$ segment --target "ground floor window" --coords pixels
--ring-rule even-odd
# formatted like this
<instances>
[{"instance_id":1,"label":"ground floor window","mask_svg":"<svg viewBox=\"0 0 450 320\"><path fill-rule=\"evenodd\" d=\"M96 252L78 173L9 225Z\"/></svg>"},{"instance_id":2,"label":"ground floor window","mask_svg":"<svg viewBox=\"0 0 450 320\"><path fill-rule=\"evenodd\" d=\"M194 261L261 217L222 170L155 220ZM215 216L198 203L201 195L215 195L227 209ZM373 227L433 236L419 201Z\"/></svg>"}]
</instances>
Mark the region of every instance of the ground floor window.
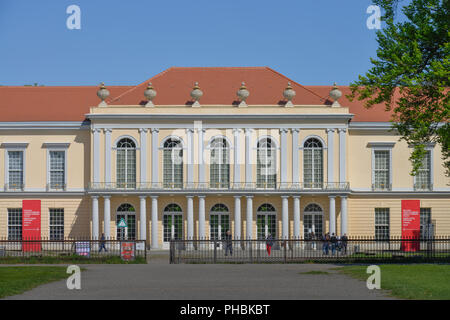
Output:
<instances>
[{"instance_id":1,"label":"ground floor window","mask_svg":"<svg viewBox=\"0 0 450 320\"><path fill-rule=\"evenodd\" d=\"M388 240L390 236L390 209L388 208L375 208L375 239L378 240Z\"/></svg>"},{"instance_id":2,"label":"ground floor window","mask_svg":"<svg viewBox=\"0 0 450 320\"><path fill-rule=\"evenodd\" d=\"M420 208L420 238L427 238L433 236L433 232L434 232L432 223L431 212L431 208Z\"/></svg>"},{"instance_id":3,"label":"ground floor window","mask_svg":"<svg viewBox=\"0 0 450 320\"><path fill-rule=\"evenodd\" d=\"M8 240L22 240L22 208L8 208Z\"/></svg>"},{"instance_id":4,"label":"ground floor window","mask_svg":"<svg viewBox=\"0 0 450 320\"><path fill-rule=\"evenodd\" d=\"M128 227L124 228L117 228L117 240L136 240L136 220L135 209L132 205L128 204L121 204L117 210L116 217L116 226L120 222L123 217Z\"/></svg>"},{"instance_id":5,"label":"ground floor window","mask_svg":"<svg viewBox=\"0 0 450 320\"><path fill-rule=\"evenodd\" d=\"M228 207L222 204L217 204L212 207L210 214L210 238L213 240L219 240L224 239L226 234L227 230L230 230L230 222L229 211Z\"/></svg>"},{"instance_id":6,"label":"ground floor window","mask_svg":"<svg viewBox=\"0 0 450 320\"><path fill-rule=\"evenodd\" d=\"M276 230L276 211L274 207L270 204L263 204L258 208L257 213L257 239L259 240L267 238L270 233L274 239L277 237Z\"/></svg>"},{"instance_id":7,"label":"ground floor window","mask_svg":"<svg viewBox=\"0 0 450 320\"><path fill-rule=\"evenodd\" d=\"M64 238L64 209L62 208L50 208L49 211L49 228L50 240L63 240Z\"/></svg>"},{"instance_id":8,"label":"ground floor window","mask_svg":"<svg viewBox=\"0 0 450 320\"><path fill-rule=\"evenodd\" d=\"M305 207L303 217L304 221L304 237L310 237L314 235L314 237L321 237L323 234L323 210L319 205L315 204L310 204Z\"/></svg>"},{"instance_id":9,"label":"ground floor window","mask_svg":"<svg viewBox=\"0 0 450 320\"><path fill-rule=\"evenodd\" d=\"M183 226L182 214L182 210L180 206L176 204L170 204L165 207L163 215L163 241L168 242L172 239L177 240L181 240L183 236L182 228Z\"/></svg>"}]
</instances>

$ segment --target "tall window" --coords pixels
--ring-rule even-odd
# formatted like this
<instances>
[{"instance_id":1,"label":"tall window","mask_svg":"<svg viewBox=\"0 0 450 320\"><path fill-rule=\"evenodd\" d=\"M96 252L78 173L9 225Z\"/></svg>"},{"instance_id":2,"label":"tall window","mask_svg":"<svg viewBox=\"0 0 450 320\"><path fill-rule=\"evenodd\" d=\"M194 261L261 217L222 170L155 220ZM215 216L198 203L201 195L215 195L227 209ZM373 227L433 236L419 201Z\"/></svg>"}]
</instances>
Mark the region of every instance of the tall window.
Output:
<instances>
[{"instance_id":1,"label":"tall window","mask_svg":"<svg viewBox=\"0 0 450 320\"><path fill-rule=\"evenodd\" d=\"M163 151L163 180L165 188L182 188L183 180L183 151L181 141L173 138L169 138L164 142Z\"/></svg>"},{"instance_id":2,"label":"tall window","mask_svg":"<svg viewBox=\"0 0 450 320\"><path fill-rule=\"evenodd\" d=\"M374 189L390 189L390 150L374 150L374 179Z\"/></svg>"},{"instance_id":3,"label":"tall window","mask_svg":"<svg viewBox=\"0 0 450 320\"><path fill-rule=\"evenodd\" d=\"M323 210L319 205L315 204L310 204L305 207L303 216L304 222L304 234L305 238L313 233L315 237L323 235Z\"/></svg>"},{"instance_id":4,"label":"tall window","mask_svg":"<svg viewBox=\"0 0 450 320\"><path fill-rule=\"evenodd\" d=\"M257 188L275 188L276 184L276 148L274 142L269 138L264 138L259 141L257 145Z\"/></svg>"},{"instance_id":5,"label":"tall window","mask_svg":"<svg viewBox=\"0 0 450 320\"><path fill-rule=\"evenodd\" d=\"M117 144L116 180L119 188L135 188L136 184L136 146L133 140L126 138L122 138Z\"/></svg>"},{"instance_id":6,"label":"tall window","mask_svg":"<svg viewBox=\"0 0 450 320\"><path fill-rule=\"evenodd\" d=\"M168 242L172 239L177 240L181 240L183 236L183 232L182 229L183 225L182 214L182 210L180 206L173 203L166 206L164 210L163 221L163 241Z\"/></svg>"},{"instance_id":7,"label":"tall window","mask_svg":"<svg viewBox=\"0 0 450 320\"><path fill-rule=\"evenodd\" d=\"M375 208L375 239L378 240L388 240L390 236L390 209L388 208Z\"/></svg>"},{"instance_id":8,"label":"tall window","mask_svg":"<svg viewBox=\"0 0 450 320\"><path fill-rule=\"evenodd\" d=\"M415 188L418 189L426 190L431 188L431 151L428 150L425 155L422 165L417 174L415 178Z\"/></svg>"},{"instance_id":9,"label":"tall window","mask_svg":"<svg viewBox=\"0 0 450 320\"><path fill-rule=\"evenodd\" d=\"M211 143L211 151L210 155L211 159L210 164L210 182L212 188L228 188L229 184L229 174L230 170L229 159L229 151L226 140L223 138L215 138Z\"/></svg>"},{"instance_id":10,"label":"tall window","mask_svg":"<svg viewBox=\"0 0 450 320\"><path fill-rule=\"evenodd\" d=\"M50 162L49 167L49 180L50 178L49 184L51 189L65 189L65 151L49 151Z\"/></svg>"},{"instance_id":11,"label":"tall window","mask_svg":"<svg viewBox=\"0 0 450 320\"><path fill-rule=\"evenodd\" d=\"M322 143L319 139L315 138L311 138L306 140L304 144L303 155L304 153L304 183L306 188L321 188L323 184L323 147Z\"/></svg>"},{"instance_id":12,"label":"tall window","mask_svg":"<svg viewBox=\"0 0 450 320\"><path fill-rule=\"evenodd\" d=\"M136 240L136 221L135 208L130 204L126 203L119 206L117 210L116 217L116 224L120 224L119 223L123 218L126 223L128 227L122 228L117 228L117 240Z\"/></svg>"},{"instance_id":13,"label":"tall window","mask_svg":"<svg viewBox=\"0 0 450 320\"><path fill-rule=\"evenodd\" d=\"M64 209L62 208L50 208L49 211L49 222L50 240L63 240L64 238Z\"/></svg>"},{"instance_id":14,"label":"tall window","mask_svg":"<svg viewBox=\"0 0 450 320\"><path fill-rule=\"evenodd\" d=\"M229 211L228 207L223 204L216 204L211 208L210 217L210 238L213 240L218 240L225 239L226 232L230 230L230 226Z\"/></svg>"},{"instance_id":15,"label":"tall window","mask_svg":"<svg viewBox=\"0 0 450 320\"><path fill-rule=\"evenodd\" d=\"M8 153L8 189L23 189L23 159L23 151L7 151Z\"/></svg>"},{"instance_id":16,"label":"tall window","mask_svg":"<svg viewBox=\"0 0 450 320\"><path fill-rule=\"evenodd\" d=\"M22 208L8 208L8 240L22 240Z\"/></svg>"},{"instance_id":17,"label":"tall window","mask_svg":"<svg viewBox=\"0 0 450 320\"><path fill-rule=\"evenodd\" d=\"M420 238L424 239L433 236L433 228L431 214L431 208L420 208Z\"/></svg>"},{"instance_id":18,"label":"tall window","mask_svg":"<svg viewBox=\"0 0 450 320\"><path fill-rule=\"evenodd\" d=\"M257 213L257 240L265 239L270 233L273 238L277 238L276 229L276 210L271 204L265 203L258 208Z\"/></svg>"}]
</instances>

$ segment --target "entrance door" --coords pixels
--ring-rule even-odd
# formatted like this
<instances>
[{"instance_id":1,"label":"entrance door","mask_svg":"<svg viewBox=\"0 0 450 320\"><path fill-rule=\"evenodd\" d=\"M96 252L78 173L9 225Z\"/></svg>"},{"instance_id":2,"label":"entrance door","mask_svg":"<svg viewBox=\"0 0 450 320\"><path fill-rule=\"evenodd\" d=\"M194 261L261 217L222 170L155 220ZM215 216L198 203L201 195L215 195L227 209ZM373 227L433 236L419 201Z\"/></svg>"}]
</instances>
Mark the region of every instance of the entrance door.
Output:
<instances>
[{"instance_id":1,"label":"entrance door","mask_svg":"<svg viewBox=\"0 0 450 320\"><path fill-rule=\"evenodd\" d=\"M211 208L210 215L210 240L220 240L224 239L226 234L227 230L231 231L230 227L230 223L229 212L228 207L222 204L216 204Z\"/></svg>"},{"instance_id":2,"label":"entrance door","mask_svg":"<svg viewBox=\"0 0 450 320\"><path fill-rule=\"evenodd\" d=\"M269 234L270 233L274 239L277 238L276 229L276 213L275 209L272 205L268 204L263 204L258 208L257 213L257 239L259 240L266 239Z\"/></svg>"},{"instance_id":3,"label":"entrance door","mask_svg":"<svg viewBox=\"0 0 450 320\"><path fill-rule=\"evenodd\" d=\"M323 212L321 207L316 204L310 204L305 208L303 217L304 219L304 237L306 237L313 232L316 237L321 237L323 234Z\"/></svg>"},{"instance_id":4,"label":"entrance door","mask_svg":"<svg viewBox=\"0 0 450 320\"><path fill-rule=\"evenodd\" d=\"M117 210L116 215L116 226L122 218L126 221L128 227L124 228L117 228L117 232L116 234L118 240L136 240L136 219L135 210L133 206L129 204L121 204Z\"/></svg>"},{"instance_id":5,"label":"entrance door","mask_svg":"<svg viewBox=\"0 0 450 320\"><path fill-rule=\"evenodd\" d=\"M163 216L163 248L169 248L169 244L171 239L178 240L183 240L183 219L181 207L176 204L170 204L164 209Z\"/></svg>"}]
</instances>

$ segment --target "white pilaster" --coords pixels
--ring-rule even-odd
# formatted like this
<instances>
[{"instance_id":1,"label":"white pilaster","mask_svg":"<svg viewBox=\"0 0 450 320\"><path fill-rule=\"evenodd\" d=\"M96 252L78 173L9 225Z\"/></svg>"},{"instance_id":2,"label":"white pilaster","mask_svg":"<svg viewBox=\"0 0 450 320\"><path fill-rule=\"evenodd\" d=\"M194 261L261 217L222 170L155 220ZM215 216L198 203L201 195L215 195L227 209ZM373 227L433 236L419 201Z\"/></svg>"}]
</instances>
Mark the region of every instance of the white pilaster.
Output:
<instances>
[{"instance_id":1,"label":"white pilaster","mask_svg":"<svg viewBox=\"0 0 450 320\"><path fill-rule=\"evenodd\" d=\"M139 239L141 240L145 240L147 239L146 234L146 230L147 226L146 221L146 200L147 196L139 196L140 200L140 235Z\"/></svg>"},{"instance_id":2,"label":"white pilaster","mask_svg":"<svg viewBox=\"0 0 450 320\"><path fill-rule=\"evenodd\" d=\"M99 213L98 196L92 196L92 239L97 240L95 239L99 239Z\"/></svg>"},{"instance_id":3,"label":"white pilaster","mask_svg":"<svg viewBox=\"0 0 450 320\"><path fill-rule=\"evenodd\" d=\"M92 130L93 134L93 182L95 183L99 183L100 181L100 129L94 129Z\"/></svg>"},{"instance_id":4,"label":"white pilaster","mask_svg":"<svg viewBox=\"0 0 450 320\"><path fill-rule=\"evenodd\" d=\"M252 164L251 149L252 151L251 144L251 137L253 130L251 129L245 129L245 177L247 187L251 187L253 181L252 174Z\"/></svg>"},{"instance_id":5,"label":"white pilaster","mask_svg":"<svg viewBox=\"0 0 450 320\"><path fill-rule=\"evenodd\" d=\"M343 234L348 232L347 217L347 197L345 196L341 196L341 237Z\"/></svg>"},{"instance_id":6,"label":"white pilaster","mask_svg":"<svg viewBox=\"0 0 450 320\"><path fill-rule=\"evenodd\" d=\"M206 188L205 168L204 161L204 137L205 129L197 129L198 135L198 181L200 185L205 185Z\"/></svg>"},{"instance_id":7,"label":"white pilaster","mask_svg":"<svg viewBox=\"0 0 450 320\"><path fill-rule=\"evenodd\" d=\"M346 134L346 129L338 129L339 137L339 180L340 184L342 184L346 182Z\"/></svg>"},{"instance_id":8,"label":"white pilaster","mask_svg":"<svg viewBox=\"0 0 450 320\"><path fill-rule=\"evenodd\" d=\"M158 167L159 163L158 158L158 153L159 149L158 142L158 137L159 129L153 128L152 130L151 128L152 138L151 136L152 142L152 153L151 157L152 161L152 183L153 187L157 187L159 186Z\"/></svg>"},{"instance_id":9,"label":"white pilaster","mask_svg":"<svg viewBox=\"0 0 450 320\"><path fill-rule=\"evenodd\" d=\"M234 196L235 202L235 213L234 215L235 221L234 225L235 231L234 239L236 240L240 240L241 238L241 196Z\"/></svg>"},{"instance_id":10,"label":"white pilaster","mask_svg":"<svg viewBox=\"0 0 450 320\"><path fill-rule=\"evenodd\" d=\"M139 129L140 135L140 181L141 185L146 182L147 182L147 135L148 129L142 128Z\"/></svg>"},{"instance_id":11,"label":"white pilaster","mask_svg":"<svg viewBox=\"0 0 450 320\"><path fill-rule=\"evenodd\" d=\"M247 204L246 221L246 236L247 240L249 240L253 239L253 196L246 196L247 200Z\"/></svg>"},{"instance_id":12,"label":"white pilaster","mask_svg":"<svg viewBox=\"0 0 450 320\"><path fill-rule=\"evenodd\" d=\"M188 187L193 187L194 176L193 167L194 159L193 155L194 155L193 134L194 129L186 129L187 139L187 181Z\"/></svg>"},{"instance_id":13,"label":"white pilaster","mask_svg":"<svg viewBox=\"0 0 450 320\"><path fill-rule=\"evenodd\" d=\"M241 178L240 165L241 165L240 156L241 152L240 147L240 135L241 129L233 129L234 139L234 176L233 181L234 187L239 187L239 183L241 182Z\"/></svg>"},{"instance_id":14,"label":"white pilaster","mask_svg":"<svg viewBox=\"0 0 450 320\"><path fill-rule=\"evenodd\" d=\"M281 175L280 179L281 187L286 187L287 185L288 180L287 173L288 169L287 168L288 162L287 139L287 135L288 129L280 129L280 163L281 161L280 167Z\"/></svg>"},{"instance_id":15,"label":"white pilaster","mask_svg":"<svg viewBox=\"0 0 450 320\"><path fill-rule=\"evenodd\" d=\"M294 237L295 239L299 239L301 234L300 229L300 196L293 196L294 217L294 233L293 231Z\"/></svg>"},{"instance_id":16,"label":"white pilaster","mask_svg":"<svg viewBox=\"0 0 450 320\"><path fill-rule=\"evenodd\" d=\"M330 183L334 182L334 133L335 129L326 129L327 135L328 150L327 151L327 159L328 183Z\"/></svg>"},{"instance_id":17,"label":"white pilaster","mask_svg":"<svg viewBox=\"0 0 450 320\"><path fill-rule=\"evenodd\" d=\"M198 196L199 200L199 239L201 240L206 239L205 226L205 196Z\"/></svg>"},{"instance_id":18,"label":"white pilaster","mask_svg":"<svg viewBox=\"0 0 450 320\"><path fill-rule=\"evenodd\" d=\"M158 239L158 196L151 196L152 201L152 205L151 209L152 213L152 222L151 233L152 231L151 240L152 240L151 247L153 249L157 249L159 248Z\"/></svg>"},{"instance_id":19,"label":"white pilaster","mask_svg":"<svg viewBox=\"0 0 450 320\"><path fill-rule=\"evenodd\" d=\"M110 196L103 196L104 200L104 232L106 240L111 238L110 224L111 222L110 205Z\"/></svg>"},{"instance_id":20,"label":"white pilaster","mask_svg":"<svg viewBox=\"0 0 450 320\"><path fill-rule=\"evenodd\" d=\"M282 239L288 239L289 237L289 230L288 209L288 200L289 196L282 196Z\"/></svg>"},{"instance_id":21,"label":"white pilaster","mask_svg":"<svg viewBox=\"0 0 450 320\"><path fill-rule=\"evenodd\" d=\"M187 200L187 238L188 240L192 240L194 235L194 226L193 207L193 196L186 196Z\"/></svg>"},{"instance_id":22,"label":"white pilaster","mask_svg":"<svg viewBox=\"0 0 450 320\"><path fill-rule=\"evenodd\" d=\"M329 228L330 236L333 232L336 236L336 223L335 204L335 196L329 196Z\"/></svg>"},{"instance_id":23,"label":"white pilaster","mask_svg":"<svg viewBox=\"0 0 450 320\"><path fill-rule=\"evenodd\" d=\"M105 154L104 152L105 159L105 163L104 174L105 178L104 180L107 186L112 182L111 179L111 155L112 151L111 140L111 136L112 130L110 129L104 129L105 139Z\"/></svg>"},{"instance_id":24,"label":"white pilaster","mask_svg":"<svg viewBox=\"0 0 450 320\"><path fill-rule=\"evenodd\" d=\"M299 129L292 129L292 182L295 186L299 184L299 134Z\"/></svg>"}]
</instances>

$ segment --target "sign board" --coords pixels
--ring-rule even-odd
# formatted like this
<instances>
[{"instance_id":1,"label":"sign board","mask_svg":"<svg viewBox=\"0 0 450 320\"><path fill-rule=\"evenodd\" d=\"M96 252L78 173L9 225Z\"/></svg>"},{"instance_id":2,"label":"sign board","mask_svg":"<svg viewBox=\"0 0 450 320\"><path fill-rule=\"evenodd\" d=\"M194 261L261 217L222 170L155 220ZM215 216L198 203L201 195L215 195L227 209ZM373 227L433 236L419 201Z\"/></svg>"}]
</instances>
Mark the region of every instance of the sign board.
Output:
<instances>
[{"instance_id":1,"label":"sign board","mask_svg":"<svg viewBox=\"0 0 450 320\"><path fill-rule=\"evenodd\" d=\"M22 205L22 240L39 240L35 242L24 242L21 249L25 252L41 252L41 243L38 241L41 240L41 200L23 200Z\"/></svg>"},{"instance_id":2,"label":"sign board","mask_svg":"<svg viewBox=\"0 0 450 320\"><path fill-rule=\"evenodd\" d=\"M89 257L90 255L90 242L86 241L79 241L75 242L75 250L77 255Z\"/></svg>"},{"instance_id":3,"label":"sign board","mask_svg":"<svg viewBox=\"0 0 450 320\"><path fill-rule=\"evenodd\" d=\"M420 200L401 200L402 220L402 239L420 239ZM402 251L418 251L420 248L420 241L408 241L406 240L402 242Z\"/></svg>"},{"instance_id":4,"label":"sign board","mask_svg":"<svg viewBox=\"0 0 450 320\"><path fill-rule=\"evenodd\" d=\"M140 243L136 243L136 250L142 251L145 250L145 242L138 242Z\"/></svg>"},{"instance_id":5,"label":"sign board","mask_svg":"<svg viewBox=\"0 0 450 320\"><path fill-rule=\"evenodd\" d=\"M121 242L121 256L122 260L127 261L131 261L135 259L135 242Z\"/></svg>"},{"instance_id":6,"label":"sign board","mask_svg":"<svg viewBox=\"0 0 450 320\"><path fill-rule=\"evenodd\" d=\"M124 218L121 218L118 224L117 225L118 228L127 228L127 224Z\"/></svg>"}]
</instances>

